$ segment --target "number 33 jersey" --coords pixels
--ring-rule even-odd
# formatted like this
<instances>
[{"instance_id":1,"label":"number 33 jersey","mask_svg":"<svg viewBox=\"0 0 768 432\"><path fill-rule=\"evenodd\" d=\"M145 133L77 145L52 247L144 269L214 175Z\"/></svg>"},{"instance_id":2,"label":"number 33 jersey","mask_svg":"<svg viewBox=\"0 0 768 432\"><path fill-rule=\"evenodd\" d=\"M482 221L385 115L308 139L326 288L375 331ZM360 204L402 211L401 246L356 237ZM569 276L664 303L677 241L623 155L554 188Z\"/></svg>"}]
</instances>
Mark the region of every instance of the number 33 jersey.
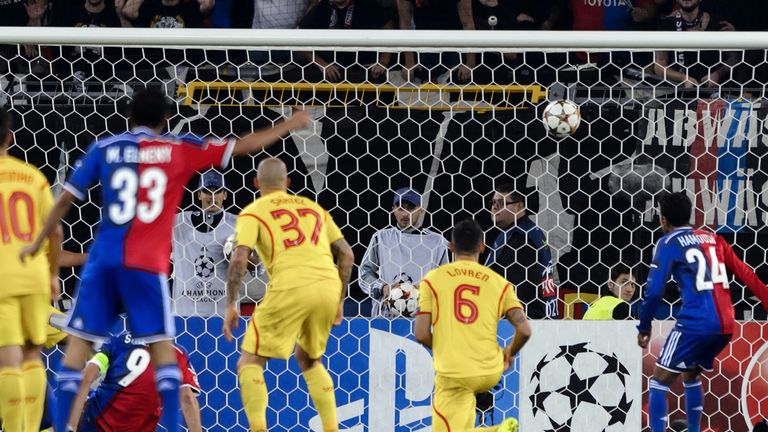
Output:
<instances>
[{"instance_id":1,"label":"number 33 jersey","mask_svg":"<svg viewBox=\"0 0 768 432\"><path fill-rule=\"evenodd\" d=\"M663 295L665 286L671 277L677 284L682 301L682 307L676 318L678 329L687 333L707 335L732 333L735 317L729 286L730 277L727 271L733 272L753 293L759 297L764 305L768 305L768 291L752 269L742 262L722 237L704 230L695 230L689 227L680 227L661 237L656 245L642 305L638 330L642 332L650 332L652 320Z\"/></svg>"},{"instance_id":2,"label":"number 33 jersey","mask_svg":"<svg viewBox=\"0 0 768 432\"><path fill-rule=\"evenodd\" d=\"M341 283L331 250L331 243L343 238L342 233L329 214L318 204L307 198L282 192L273 192L259 198L243 209L238 218L235 232L237 246L244 246L256 250L268 273L269 281L268 293L299 288L310 288L313 283L331 280L339 281L338 286L341 291Z\"/></svg>"},{"instance_id":3,"label":"number 33 jersey","mask_svg":"<svg viewBox=\"0 0 768 432\"><path fill-rule=\"evenodd\" d=\"M109 340L93 358L89 363L93 363L100 368L103 379L99 385L89 396L84 412L81 430L118 431L142 431L155 430L160 417L160 399L156 388L149 350L146 345L133 343L130 336L124 333ZM179 368L182 374L182 386L189 386L195 394L200 394L200 389L196 373L189 361L186 351L176 345L175 349Z\"/></svg>"},{"instance_id":4,"label":"number 33 jersey","mask_svg":"<svg viewBox=\"0 0 768 432\"><path fill-rule=\"evenodd\" d=\"M192 136L158 135L145 128L137 128L132 131L94 142L77 163L64 188L80 200L87 198L88 190L97 184L101 184L102 200L102 214L100 226L91 250L90 260L106 266L122 267L157 273L168 274L172 227L175 215L186 185L195 172L212 166L227 167L236 141L220 142L205 140Z\"/></svg>"}]
</instances>

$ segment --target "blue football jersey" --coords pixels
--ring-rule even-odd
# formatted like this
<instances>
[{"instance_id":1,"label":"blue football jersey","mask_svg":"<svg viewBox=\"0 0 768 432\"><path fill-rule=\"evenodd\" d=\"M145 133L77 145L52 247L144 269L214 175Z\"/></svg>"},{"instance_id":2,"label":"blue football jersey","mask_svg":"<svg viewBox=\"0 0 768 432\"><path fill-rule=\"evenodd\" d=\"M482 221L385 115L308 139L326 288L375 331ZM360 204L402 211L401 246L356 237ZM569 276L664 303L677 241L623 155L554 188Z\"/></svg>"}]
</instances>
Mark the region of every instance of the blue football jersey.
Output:
<instances>
[{"instance_id":1,"label":"blue football jersey","mask_svg":"<svg viewBox=\"0 0 768 432\"><path fill-rule=\"evenodd\" d=\"M235 141L220 142L203 140L193 136L158 135L145 128L137 128L132 131L94 142L77 164L63 188L83 201L91 187L101 184L102 216L89 259L108 266L118 266L168 274L173 220L186 185L195 172L213 166L226 167L233 151Z\"/></svg>"},{"instance_id":2,"label":"blue football jersey","mask_svg":"<svg viewBox=\"0 0 768 432\"><path fill-rule=\"evenodd\" d=\"M704 335L729 334L733 332L735 317L729 289L729 276L727 271L731 271L743 282L767 305L768 292L753 270L741 261L722 237L704 230L695 230L689 227L680 227L661 237L656 245L641 309L638 330L642 332L650 332L651 321L661 301L666 283L672 278L677 284L682 302L682 306L677 316L677 328L684 332Z\"/></svg>"}]
</instances>

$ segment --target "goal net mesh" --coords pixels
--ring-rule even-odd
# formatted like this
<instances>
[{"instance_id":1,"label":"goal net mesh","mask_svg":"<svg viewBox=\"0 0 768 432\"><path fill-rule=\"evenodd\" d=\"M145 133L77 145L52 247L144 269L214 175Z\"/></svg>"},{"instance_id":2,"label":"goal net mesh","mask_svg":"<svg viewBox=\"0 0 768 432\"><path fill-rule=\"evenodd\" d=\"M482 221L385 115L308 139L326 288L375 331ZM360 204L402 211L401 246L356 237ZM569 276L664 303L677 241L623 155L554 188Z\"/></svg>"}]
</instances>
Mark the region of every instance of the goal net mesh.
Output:
<instances>
[{"instance_id":1,"label":"goal net mesh","mask_svg":"<svg viewBox=\"0 0 768 432\"><path fill-rule=\"evenodd\" d=\"M295 132L259 155L236 158L224 173L225 211L235 214L258 195L252 182L258 162L269 154L287 162L292 192L314 198L329 211L354 249L356 262L343 325L334 329L325 358L335 382L342 431L430 431L432 376L431 354L413 341L409 318L370 317L375 301L361 289L358 270L376 231L397 225L393 217L393 192L406 186L417 192L426 211L420 226L447 238L455 222L473 216L485 230L488 247L502 231L494 225L490 205L496 186L510 184L523 195L530 218L545 234L552 253L559 319L578 319L606 288L610 269L620 262L630 266L639 284L631 305L636 312L659 229L653 200L663 191L686 191L696 204L691 224L721 233L763 280L768 280L767 247L768 200L766 108L763 99L768 67L765 51L675 51L669 56L677 70L704 83L693 87L659 77L652 51L583 52L559 50L524 52L421 50L411 73L397 66L371 67L386 55L396 64L400 53L374 49L333 53L331 48L272 49L148 48L83 46L39 46L31 58L23 47L7 46L0 62L0 102L13 112L15 134L10 153L40 167L57 191L76 161L95 138L127 130L126 105L134 91L147 85L161 89L175 102L168 131L227 138L272 125L299 107L312 113L313 127ZM599 340L612 329L610 322L594 327L563 321L572 342L541 348L548 335L540 334L528 361L525 352L498 388L478 398L486 425L520 415L524 431L642 430L648 378L670 324L655 326L651 355L632 347L636 333L624 325L623 343L609 348ZM239 347L222 339L220 318L207 312L222 294L226 265L220 257L223 245L220 238L175 261L172 285L186 282L189 305L177 320L178 342L188 350L204 391L200 398L204 431L247 430L235 370ZM740 324L733 340L705 380L704 430L748 431L767 413L764 371L765 312L738 280L729 285ZM296 364L276 361L268 364L269 422L277 430L322 430ZM85 253L97 232L99 197L91 190L90 200L76 205L65 220L65 250ZM569 99L579 104L583 123L572 136L557 140L548 135L539 117L548 100ZM241 300L245 318L263 292L267 276L254 267ZM674 283L670 283L657 319L672 318L681 305ZM60 307L67 309L78 285L80 268L62 269L66 296ZM180 210L201 211L198 177L191 180ZM670 420L684 419L682 388L673 387ZM467 78L460 66L473 55L478 65ZM192 219L180 219L184 231L199 231ZM315 55L333 64L325 70L310 61ZM383 282L418 281L424 275L403 273L403 279ZM500 335L508 341L513 331L504 324ZM705 83L701 71L718 73ZM182 282L180 266L192 269ZM52 364L59 358L56 350L48 354ZM540 279L529 282L539 294ZM676 63L683 55L689 68Z\"/></svg>"}]
</instances>

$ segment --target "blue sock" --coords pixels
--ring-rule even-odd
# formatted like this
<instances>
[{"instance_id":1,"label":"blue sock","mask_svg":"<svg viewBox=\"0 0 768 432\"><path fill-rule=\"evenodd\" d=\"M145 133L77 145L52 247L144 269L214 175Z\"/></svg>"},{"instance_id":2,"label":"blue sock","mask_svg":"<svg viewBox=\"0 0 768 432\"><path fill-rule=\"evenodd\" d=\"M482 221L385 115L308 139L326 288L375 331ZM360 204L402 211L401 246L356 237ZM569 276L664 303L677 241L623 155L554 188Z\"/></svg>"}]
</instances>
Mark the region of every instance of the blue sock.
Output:
<instances>
[{"instance_id":1,"label":"blue sock","mask_svg":"<svg viewBox=\"0 0 768 432\"><path fill-rule=\"evenodd\" d=\"M702 384L700 380L696 380L692 381L684 381L685 403L685 407L687 416L688 428L688 432L700 432L701 426L700 426L703 409L703 395Z\"/></svg>"},{"instance_id":2,"label":"blue sock","mask_svg":"<svg viewBox=\"0 0 768 432\"><path fill-rule=\"evenodd\" d=\"M78 392L81 380L81 371L77 369L72 369L62 365L57 375L57 381L58 385L55 394L56 400L56 404L53 418L56 432L61 431L65 432L69 430L67 424L73 400Z\"/></svg>"},{"instance_id":3,"label":"blue sock","mask_svg":"<svg viewBox=\"0 0 768 432\"><path fill-rule=\"evenodd\" d=\"M180 412L179 389L181 378L181 374L177 365L165 365L156 369L156 382L157 388L162 400L162 408L161 423L168 432L178 432L181 430L180 425L181 419Z\"/></svg>"},{"instance_id":4,"label":"blue sock","mask_svg":"<svg viewBox=\"0 0 768 432\"><path fill-rule=\"evenodd\" d=\"M668 421L668 413L667 394L669 390L669 387L655 379L651 379L649 387L650 394L649 399L649 423L652 432L666 432Z\"/></svg>"}]
</instances>

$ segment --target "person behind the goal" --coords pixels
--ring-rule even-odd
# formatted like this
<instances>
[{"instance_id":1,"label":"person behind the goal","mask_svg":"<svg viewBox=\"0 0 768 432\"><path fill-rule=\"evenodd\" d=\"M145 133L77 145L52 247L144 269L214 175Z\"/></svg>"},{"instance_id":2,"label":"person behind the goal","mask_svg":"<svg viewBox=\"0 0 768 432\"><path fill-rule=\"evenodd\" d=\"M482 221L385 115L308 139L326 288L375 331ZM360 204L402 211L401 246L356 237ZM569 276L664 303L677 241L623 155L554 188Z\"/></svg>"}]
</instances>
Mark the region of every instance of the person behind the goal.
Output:
<instances>
[{"instance_id":1,"label":"person behind the goal","mask_svg":"<svg viewBox=\"0 0 768 432\"><path fill-rule=\"evenodd\" d=\"M287 193L289 181L285 164L277 158L268 158L259 163L256 186L262 196L242 210L236 223L235 238L236 246L231 258L227 287L228 306L223 328L227 340L233 340L232 327L237 327L238 315L236 300L251 252L255 249L267 270L270 283L264 298L254 312L241 346L242 352L238 364L238 375L244 407L252 430L256 432L266 432L267 389L264 378L264 369L269 358L288 359L295 348L295 357L302 371L311 398L320 417L325 432L338 432L338 424L333 381L320 360L324 353L332 325L341 322L344 299L354 260L352 250L328 212L311 199Z\"/></svg>"}]
</instances>

